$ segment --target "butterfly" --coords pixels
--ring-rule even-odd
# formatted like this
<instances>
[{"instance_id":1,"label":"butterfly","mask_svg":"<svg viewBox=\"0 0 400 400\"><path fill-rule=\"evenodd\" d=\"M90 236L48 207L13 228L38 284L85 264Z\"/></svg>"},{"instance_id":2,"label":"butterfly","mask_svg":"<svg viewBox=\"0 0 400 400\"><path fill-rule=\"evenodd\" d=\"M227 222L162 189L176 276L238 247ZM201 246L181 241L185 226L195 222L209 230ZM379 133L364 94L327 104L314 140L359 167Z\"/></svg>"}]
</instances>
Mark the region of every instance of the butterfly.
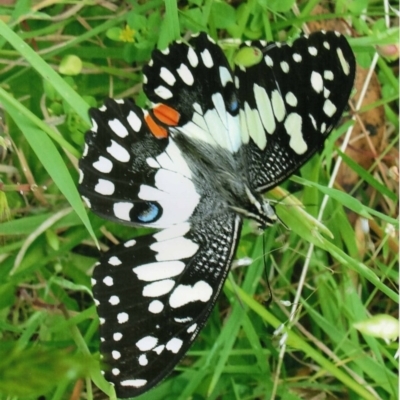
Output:
<instances>
[{"instance_id":1,"label":"butterfly","mask_svg":"<svg viewBox=\"0 0 400 400\"><path fill-rule=\"evenodd\" d=\"M280 184L297 170L318 150L339 120L348 101L354 80L356 60L346 38L335 32L319 32L295 40L290 44L260 41L244 42L239 50L246 62L237 63L233 71L221 49L207 33L194 34L187 42L177 40L164 50L155 50L150 61L143 69L144 92L153 105L148 109L139 108L131 99L119 100L108 99L100 109L90 109L92 125L85 138L85 148L80 163L79 191L87 206L100 217L126 225L158 228L157 232L134 238L112 248L101 256L95 267L92 280L93 293L100 321L100 351L107 366L104 371L105 378L114 385L118 398L134 397L152 388L170 373L187 351L206 322L222 288L235 255L244 218L253 219L263 230L278 220L274 209L262 194Z\"/></svg>"}]
</instances>

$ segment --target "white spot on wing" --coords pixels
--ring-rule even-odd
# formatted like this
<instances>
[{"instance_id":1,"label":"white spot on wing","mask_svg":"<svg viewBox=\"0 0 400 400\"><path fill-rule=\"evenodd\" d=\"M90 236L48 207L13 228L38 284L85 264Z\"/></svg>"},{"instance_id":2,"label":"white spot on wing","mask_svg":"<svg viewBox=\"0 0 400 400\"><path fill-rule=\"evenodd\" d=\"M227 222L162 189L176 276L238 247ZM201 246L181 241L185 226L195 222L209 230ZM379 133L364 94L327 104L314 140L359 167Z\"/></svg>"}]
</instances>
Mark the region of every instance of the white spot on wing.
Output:
<instances>
[{"instance_id":1,"label":"white spot on wing","mask_svg":"<svg viewBox=\"0 0 400 400\"><path fill-rule=\"evenodd\" d=\"M194 82L194 78L191 72L186 65L182 63L178 69L176 70L183 81L185 83L189 86L192 86Z\"/></svg>"},{"instance_id":2,"label":"white spot on wing","mask_svg":"<svg viewBox=\"0 0 400 400\"><path fill-rule=\"evenodd\" d=\"M98 182L94 188L94 191L100 194L105 195L111 195L113 194L115 190L115 186L113 182L106 180L102 179L98 179Z\"/></svg>"},{"instance_id":3,"label":"white spot on wing","mask_svg":"<svg viewBox=\"0 0 400 400\"><path fill-rule=\"evenodd\" d=\"M212 57L208 49L206 49L201 52L201 57L204 64L207 68L209 68L213 67L214 63L213 62Z\"/></svg>"},{"instance_id":4,"label":"white spot on wing","mask_svg":"<svg viewBox=\"0 0 400 400\"><path fill-rule=\"evenodd\" d=\"M123 336L122 333L118 332L117 332L113 334L113 340L115 341L119 341L121 340Z\"/></svg>"},{"instance_id":5,"label":"white spot on wing","mask_svg":"<svg viewBox=\"0 0 400 400\"><path fill-rule=\"evenodd\" d=\"M330 44L326 41L324 41L323 44L324 47L329 50L330 48Z\"/></svg>"},{"instance_id":6,"label":"white spot on wing","mask_svg":"<svg viewBox=\"0 0 400 400\"><path fill-rule=\"evenodd\" d=\"M127 135L128 137L128 132L124 125L122 124L120 120L116 119L115 119L108 121L108 124L113 131L116 135L122 138L125 138Z\"/></svg>"},{"instance_id":7,"label":"white spot on wing","mask_svg":"<svg viewBox=\"0 0 400 400\"><path fill-rule=\"evenodd\" d=\"M195 323L193 324L187 329L187 333L192 333L196 330L197 326L197 324Z\"/></svg>"},{"instance_id":8,"label":"white spot on wing","mask_svg":"<svg viewBox=\"0 0 400 400\"><path fill-rule=\"evenodd\" d=\"M114 213L116 217L122 220L129 221L131 221L130 216L130 212L133 208L133 204L129 202L117 202L119 203L114 203L113 208Z\"/></svg>"},{"instance_id":9,"label":"white spot on wing","mask_svg":"<svg viewBox=\"0 0 400 400\"><path fill-rule=\"evenodd\" d=\"M272 67L273 67L273 63L274 65L272 58L270 56L266 55L264 58L265 61L267 66Z\"/></svg>"},{"instance_id":10,"label":"white spot on wing","mask_svg":"<svg viewBox=\"0 0 400 400\"><path fill-rule=\"evenodd\" d=\"M292 55L294 61L297 62L301 62L302 60L302 56L300 54L296 53L294 53L293 56Z\"/></svg>"},{"instance_id":11,"label":"white spot on wing","mask_svg":"<svg viewBox=\"0 0 400 400\"><path fill-rule=\"evenodd\" d=\"M213 291L212 287L208 283L204 281L198 281L194 286L186 285L178 285L172 293L169 299L169 303L172 308L178 308L183 306L189 303L198 301L205 302L209 301L212 295Z\"/></svg>"},{"instance_id":12,"label":"white spot on wing","mask_svg":"<svg viewBox=\"0 0 400 400\"><path fill-rule=\"evenodd\" d=\"M296 113L290 113L287 117L284 123L285 128L287 132L290 137L289 145L296 153L301 155L305 153L307 149L307 145L303 138L302 129L302 119L300 115Z\"/></svg>"},{"instance_id":13,"label":"white spot on wing","mask_svg":"<svg viewBox=\"0 0 400 400\"><path fill-rule=\"evenodd\" d=\"M113 286L114 282L113 283L113 278L109 276L106 276L103 280L104 284L107 286Z\"/></svg>"},{"instance_id":14,"label":"white spot on wing","mask_svg":"<svg viewBox=\"0 0 400 400\"><path fill-rule=\"evenodd\" d=\"M317 126L315 118L310 114L309 113L309 117L313 126L315 130L317 130Z\"/></svg>"},{"instance_id":15,"label":"white spot on wing","mask_svg":"<svg viewBox=\"0 0 400 400\"><path fill-rule=\"evenodd\" d=\"M222 66L220 66L219 69L219 74L221 83L224 88L228 82L232 82L232 77L229 71L226 67Z\"/></svg>"},{"instance_id":16,"label":"white spot on wing","mask_svg":"<svg viewBox=\"0 0 400 400\"><path fill-rule=\"evenodd\" d=\"M273 112L271 101L265 89L257 84L254 84L254 94L256 102L257 108L262 111L260 115L262 123L268 133L271 134L275 131L276 127L275 118ZM264 131L263 134L265 136ZM252 132L249 133L252 134Z\"/></svg>"},{"instance_id":17,"label":"white spot on wing","mask_svg":"<svg viewBox=\"0 0 400 400\"><path fill-rule=\"evenodd\" d=\"M93 167L100 172L104 173L108 173L111 172L113 166L112 162L108 159L102 156L99 156L99 159L93 163Z\"/></svg>"},{"instance_id":18,"label":"white spot on wing","mask_svg":"<svg viewBox=\"0 0 400 400\"><path fill-rule=\"evenodd\" d=\"M314 90L318 93L320 93L323 89L323 80L321 74L315 71L313 71L311 75L311 84Z\"/></svg>"},{"instance_id":19,"label":"white spot on wing","mask_svg":"<svg viewBox=\"0 0 400 400\"><path fill-rule=\"evenodd\" d=\"M132 239L124 243L124 247L128 248L134 246L136 244L136 240Z\"/></svg>"},{"instance_id":20,"label":"white spot on wing","mask_svg":"<svg viewBox=\"0 0 400 400\"><path fill-rule=\"evenodd\" d=\"M135 132L139 132L141 128L142 124L142 122L135 112L131 111L130 112L128 115L127 120L129 124Z\"/></svg>"},{"instance_id":21,"label":"white spot on wing","mask_svg":"<svg viewBox=\"0 0 400 400\"><path fill-rule=\"evenodd\" d=\"M164 280L148 284L143 287L142 296L147 297L158 297L163 295L171 291L175 284L175 282L171 279L166 279Z\"/></svg>"},{"instance_id":22,"label":"white spot on wing","mask_svg":"<svg viewBox=\"0 0 400 400\"><path fill-rule=\"evenodd\" d=\"M256 144L260 149L264 149L266 145L267 141L265 133L260 117L260 115L257 109L252 110L246 101L245 106L245 113L248 132Z\"/></svg>"},{"instance_id":23,"label":"white spot on wing","mask_svg":"<svg viewBox=\"0 0 400 400\"><path fill-rule=\"evenodd\" d=\"M286 112L285 106L281 95L280 94L278 90L273 90L272 95L272 104L273 110L276 118L280 123L284 119Z\"/></svg>"},{"instance_id":24,"label":"white spot on wing","mask_svg":"<svg viewBox=\"0 0 400 400\"><path fill-rule=\"evenodd\" d=\"M345 75L349 75L350 71L350 67L347 61L346 61L342 51L340 48L337 48L337 54L342 67L343 71Z\"/></svg>"},{"instance_id":25,"label":"white spot on wing","mask_svg":"<svg viewBox=\"0 0 400 400\"><path fill-rule=\"evenodd\" d=\"M165 347L165 345L161 345L156 347L152 350L155 352L159 355L161 354Z\"/></svg>"},{"instance_id":26,"label":"white spot on wing","mask_svg":"<svg viewBox=\"0 0 400 400\"><path fill-rule=\"evenodd\" d=\"M117 368L113 368L112 371L111 371L114 376L118 376L120 374L120 370Z\"/></svg>"},{"instance_id":27,"label":"white spot on wing","mask_svg":"<svg viewBox=\"0 0 400 400\"><path fill-rule=\"evenodd\" d=\"M165 100L172 98L173 96L172 92L164 86L161 85L154 89L154 92L161 98Z\"/></svg>"},{"instance_id":28,"label":"white spot on wing","mask_svg":"<svg viewBox=\"0 0 400 400\"><path fill-rule=\"evenodd\" d=\"M146 354L143 354L139 356L138 361L141 366L146 366L148 364L148 360Z\"/></svg>"},{"instance_id":29,"label":"white spot on wing","mask_svg":"<svg viewBox=\"0 0 400 400\"><path fill-rule=\"evenodd\" d=\"M138 279L142 281L151 282L173 277L178 275L182 273L185 267L185 263L175 260L177 261L167 261L144 264L140 266L133 268L133 272L137 275Z\"/></svg>"},{"instance_id":30,"label":"white spot on wing","mask_svg":"<svg viewBox=\"0 0 400 400\"><path fill-rule=\"evenodd\" d=\"M117 317L118 323L122 324L128 321L129 320L129 316L126 312L122 312L118 314L117 313Z\"/></svg>"},{"instance_id":31,"label":"white spot on wing","mask_svg":"<svg viewBox=\"0 0 400 400\"><path fill-rule=\"evenodd\" d=\"M285 99L287 103L288 104L293 107L296 107L298 103L296 96L291 92L287 92Z\"/></svg>"},{"instance_id":32,"label":"white spot on wing","mask_svg":"<svg viewBox=\"0 0 400 400\"><path fill-rule=\"evenodd\" d=\"M198 64L198 59L197 55L194 50L193 48L189 47L188 52L188 53L187 57L190 64L194 69Z\"/></svg>"},{"instance_id":33,"label":"white spot on wing","mask_svg":"<svg viewBox=\"0 0 400 400\"><path fill-rule=\"evenodd\" d=\"M328 99L326 99L324 103L323 110L328 117L332 117L333 116L337 109L335 105Z\"/></svg>"},{"instance_id":34,"label":"white spot on wing","mask_svg":"<svg viewBox=\"0 0 400 400\"><path fill-rule=\"evenodd\" d=\"M136 346L142 351L148 351L152 349L157 345L158 341L159 340L155 337L151 336L146 336L136 342Z\"/></svg>"},{"instance_id":35,"label":"white spot on wing","mask_svg":"<svg viewBox=\"0 0 400 400\"><path fill-rule=\"evenodd\" d=\"M286 61L282 61L280 64L281 68L284 73L288 73L289 71L289 65Z\"/></svg>"},{"instance_id":36,"label":"white spot on wing","mask_svg":"<svg viewBox=\"0 0 400 400\"><path fill-rule=\"evenodd\" d=\"M88 208L91 208L91 203L89 199L85 196L81 196L83 201L84 201Z\"/></svg>"},{"instance_id":37,"label":"white spot on wing","mask_svg":"<svg viewBox=\"0 0 400 400\"><path fill-rule=\"evenodd\" d=\"M181 339L177 338L173 338L169 340L166 345L166 349L170 351L175 354L179 352L179 351L182 346L183 342Z\"/></svg>"},{"instance_id":38,"label":"white spot on wing","mask_svg":"<svg viewBox=\"0 0 400 400\"><path fill-rule=\"evenodd\" d=\"M161 67L160 72L160 76L169 86L173 86L175 84L176 80L176 79L172 73L171 72L171 71L164 67Z\"/></svg>"},{"instance_id":39,"label":"white spot on wing","mask_svg":"<svg viewBox=\"0 0 400 400\"><path fill-rule=\"evenodd\" d=\"M308 48L308 52L311 54L309 55L316 56L318 52L316 47L312 46L311 46L309 47Z\"/></svg>"},{"instance_id":40,"label":"white spot on wing","mask_svg":"<svg viewBox=\"0 0 400 400\"><path fill-rule=\"evenodd\" d=\"M148 309L150 313L156 314L160 313L164 308L164 304L161 301L157 300L153 300L149 305Z\"/></svg>"},{"instance_id":41,"label":"white spot on wing","mask_svg":"<svg viewBox=\"0 0 400 400\"><path fill-rule=\"evenodd\" d=\"M161 261L178 260L191 257L198 251L199 245L189 239L180 237L169 240L155 243L150 246L150 249L158 253L156 256L157 261Z\"/></svg>"},{"instance_id":42,"label":"white spot on wing","mask_svg":"<svg viewBox=\"0 0 400 400\"><path fill-rule=\"evenodd\" d=\"M113 350L111 354L112 354L113 359L117 360L118 359L121 357L121 353L119 351Z\"/></svg>"},{"instance_id":43,"label":"white spot on wing","mask_svg":"<svg viewBox=\"0 0 400 400\"><path fill-rule=\"evenodd\" d=\"M329 70L325 70L324 73L324 79L326 80L330 80L331 82L334 78L333 72Z\"/></svg>"},{"instance_id":44,"label":"white spot on wing","mask_svg":"<svg viewBox=\"0 0 400 400\"><path fill-rule=\"evenodd\" d=\"M106 148L107 152L111 155L117 160L121 162L128 162L130 159L130 155L128 151L123 147L113 140L111 140L111 146L110 146Z\"/></svg>"},{"instance_id":45,"label":"white spot on wing","mask_svg":"<svg viewBox=\"0 0 400 400\"><path fill-rule=\"evenodd\" d=\"M156 240L160 242L165 240L172 239L176 237L180 237L185 235L190 229L190 224L186 222L178 225L175 225L169 228L163 230L154 234L153 236Z\"/></svg>"},{"instance_id":46,"label":"white spot on wing","mask_svg":"<svg viewBox=\"0 0 400 400\"><path fill-rule=\"evenodd\" d=\"M109 298L109 303L112 305L118 305L120 302L120 300L118 296L114 295Z\"/></svg>"},{"instance_id":47,"label":"white spot on wing","mask_svg":"<svg viewBox=\"0 0 400 400\"><path fill-rule=\"evenodd\" d=\"M109 258L108 263L109 264L113 266L117 266L122 264L121 260L116 256L113 256Z\"/></svg>"},{"instance_id":48,"label":"white spot on wing","mask_svg":"<svg viewBox=\"0 0 400 400\"><path fill-rule=\"evenodd\" d=\"M146 162L150 167L155 169L159 169L160 167L159 163L153 158L152 157L148 157L146 160Z\"/></svg>"},{"instance_id":49,"label":"white spot on wing","mask_svg":"<svg viewBox=\"0 0 400 400\"><path fill-rule=\"evenodd\" d=\"M98 129L98 125L95 119L91 118L91 125L92 123L91 131L95 133L97 133ZM85 153L84 155L86 155Z\"/></svg>"},{"instance_id":50,"label":"white spot on wing","mask_svg":"<svg viewBox=\"0 0 400 400\"><path fill-rule=\"evenodd\" d=\"M136 388L144 386L147 382L147 380L141 379L131 379L129 380L125 380L120 382L120 385L125 387L127 386L136 387Z\"/></svg>"}]
</instances>

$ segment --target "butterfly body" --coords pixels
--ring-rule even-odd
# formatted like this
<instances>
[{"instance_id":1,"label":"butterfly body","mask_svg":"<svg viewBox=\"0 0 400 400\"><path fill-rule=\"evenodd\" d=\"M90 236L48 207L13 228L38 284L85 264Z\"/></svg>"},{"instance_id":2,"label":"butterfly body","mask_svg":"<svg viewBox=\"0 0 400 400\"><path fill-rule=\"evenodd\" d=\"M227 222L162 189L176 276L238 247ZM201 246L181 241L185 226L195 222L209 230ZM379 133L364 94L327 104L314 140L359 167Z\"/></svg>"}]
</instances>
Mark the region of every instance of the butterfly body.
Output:
<instances>
[{"instance_id":1,"label":"butterfly body","mask_svg":"<svg viewBox=\"0 0 400 400\"><path fill-rule=\"evenodd\" d=\"M133 397L150 389L168 374L186 352L205 323L220 292L231 265L238 244L243 218L253 219L263 229L277 220L273 207L262 197L262 193L278 185L302 165L320 148L340 117L349 97L354 78L354 57L345 39L332 31L298 39L290 45L257 41L242 45L245 50L256 49L257 57L232 69L218 45L204 33L192 37L188 43L176 41L163 51L154 50L152 59L143 70L144 91L153 105L149 110L142 110L130 100L106 100L104 107L90 110L93 126L86 136L86 147L80 163L80 192L87 205L100 216L127 225L158 228L159 232L132 239L111 249L102 256L93 273L93 292L100 320L101 351L106 361L105 377L115 385L118 397Z\"/></svg>"}]
</instances>

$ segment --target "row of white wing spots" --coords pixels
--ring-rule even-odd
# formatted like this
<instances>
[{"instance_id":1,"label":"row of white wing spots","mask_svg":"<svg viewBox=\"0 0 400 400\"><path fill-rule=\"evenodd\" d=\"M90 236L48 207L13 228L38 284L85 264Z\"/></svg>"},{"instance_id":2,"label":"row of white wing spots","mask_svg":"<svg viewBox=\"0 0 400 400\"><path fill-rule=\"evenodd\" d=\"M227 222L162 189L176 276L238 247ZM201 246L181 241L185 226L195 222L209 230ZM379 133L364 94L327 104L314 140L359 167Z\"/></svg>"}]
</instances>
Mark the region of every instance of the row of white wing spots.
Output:
<instances>
[{"instance_id":1,"label":"row of white wing spots","mask_svg":"<svg viewBox=\"0 0 400 400\"><path fill-rule=\"evenodd\" d=\"M160 219L155 222L147 225L161 228L165 228L172 225L182 223L188 220L199 203L200 197L192 181L181 174L164 169L159 169L155 176L155 187L146 185L141 185L138 195L139 198L146 201L157 201L163 209L163 213ZM175 212L179 209L179 213Z\"/></svg>"},{"instance_id":2,"label":"row of white wing spots","mask_svg":"<svg viewBox=\"0 0 400 400\"><path fill-rule=\"evenodd\" d=\"M128 136L128 131L118 118L116 118L107 122L109 126L118 137L124 138Z\"/></svg>"},{"instance_id":3,"label":"row of white wing spots","mask_svg":"<svg viewBox=\"0 0 400 400\"><path fill-rule=\"evenodd\" d=\"M198 301L205 302L209 301L213 293L213 289L207 282L203 281L197 281L193 286L189 285L178 285L171 294L169 298L169 305L173 308L178 308L183 306L189 303Z\"/></svg>"}]
</instances>

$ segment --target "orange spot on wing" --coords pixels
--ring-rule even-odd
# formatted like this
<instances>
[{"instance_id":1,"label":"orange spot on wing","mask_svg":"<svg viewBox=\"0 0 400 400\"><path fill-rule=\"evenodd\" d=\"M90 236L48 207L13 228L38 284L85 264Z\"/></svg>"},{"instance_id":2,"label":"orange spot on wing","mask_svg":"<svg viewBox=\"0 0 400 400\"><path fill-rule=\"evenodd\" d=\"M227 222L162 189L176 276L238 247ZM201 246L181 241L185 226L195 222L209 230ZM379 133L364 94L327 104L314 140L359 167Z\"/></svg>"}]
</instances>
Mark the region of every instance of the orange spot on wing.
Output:
<instances>
[{"instance_id":1,"label":"orange spot on wing","mask_svg":"<svg viewBox=\"0 0 400 400\"><path fill-rule=\"evenodd\" d=\"M155 137L160 139L162 138L166 138L168 137L168 133L166 129L156 123L153 118L149 115L146 115L145 118L146 123L149 128L151 132Z\"/></svg>"},{"instance_id":2,"label":"orange spot on wing","mask_svg":"<svg viewBox=\"0 0 400 400\"><path fill-rule=\"evenodd\" d=\"M172 126L176 126L178 123L180 118L180 114L174 109L164 104L160 104L153 108L153 112L156 118L161 122L167 125Z\"/></svg>"}]
</instances>

